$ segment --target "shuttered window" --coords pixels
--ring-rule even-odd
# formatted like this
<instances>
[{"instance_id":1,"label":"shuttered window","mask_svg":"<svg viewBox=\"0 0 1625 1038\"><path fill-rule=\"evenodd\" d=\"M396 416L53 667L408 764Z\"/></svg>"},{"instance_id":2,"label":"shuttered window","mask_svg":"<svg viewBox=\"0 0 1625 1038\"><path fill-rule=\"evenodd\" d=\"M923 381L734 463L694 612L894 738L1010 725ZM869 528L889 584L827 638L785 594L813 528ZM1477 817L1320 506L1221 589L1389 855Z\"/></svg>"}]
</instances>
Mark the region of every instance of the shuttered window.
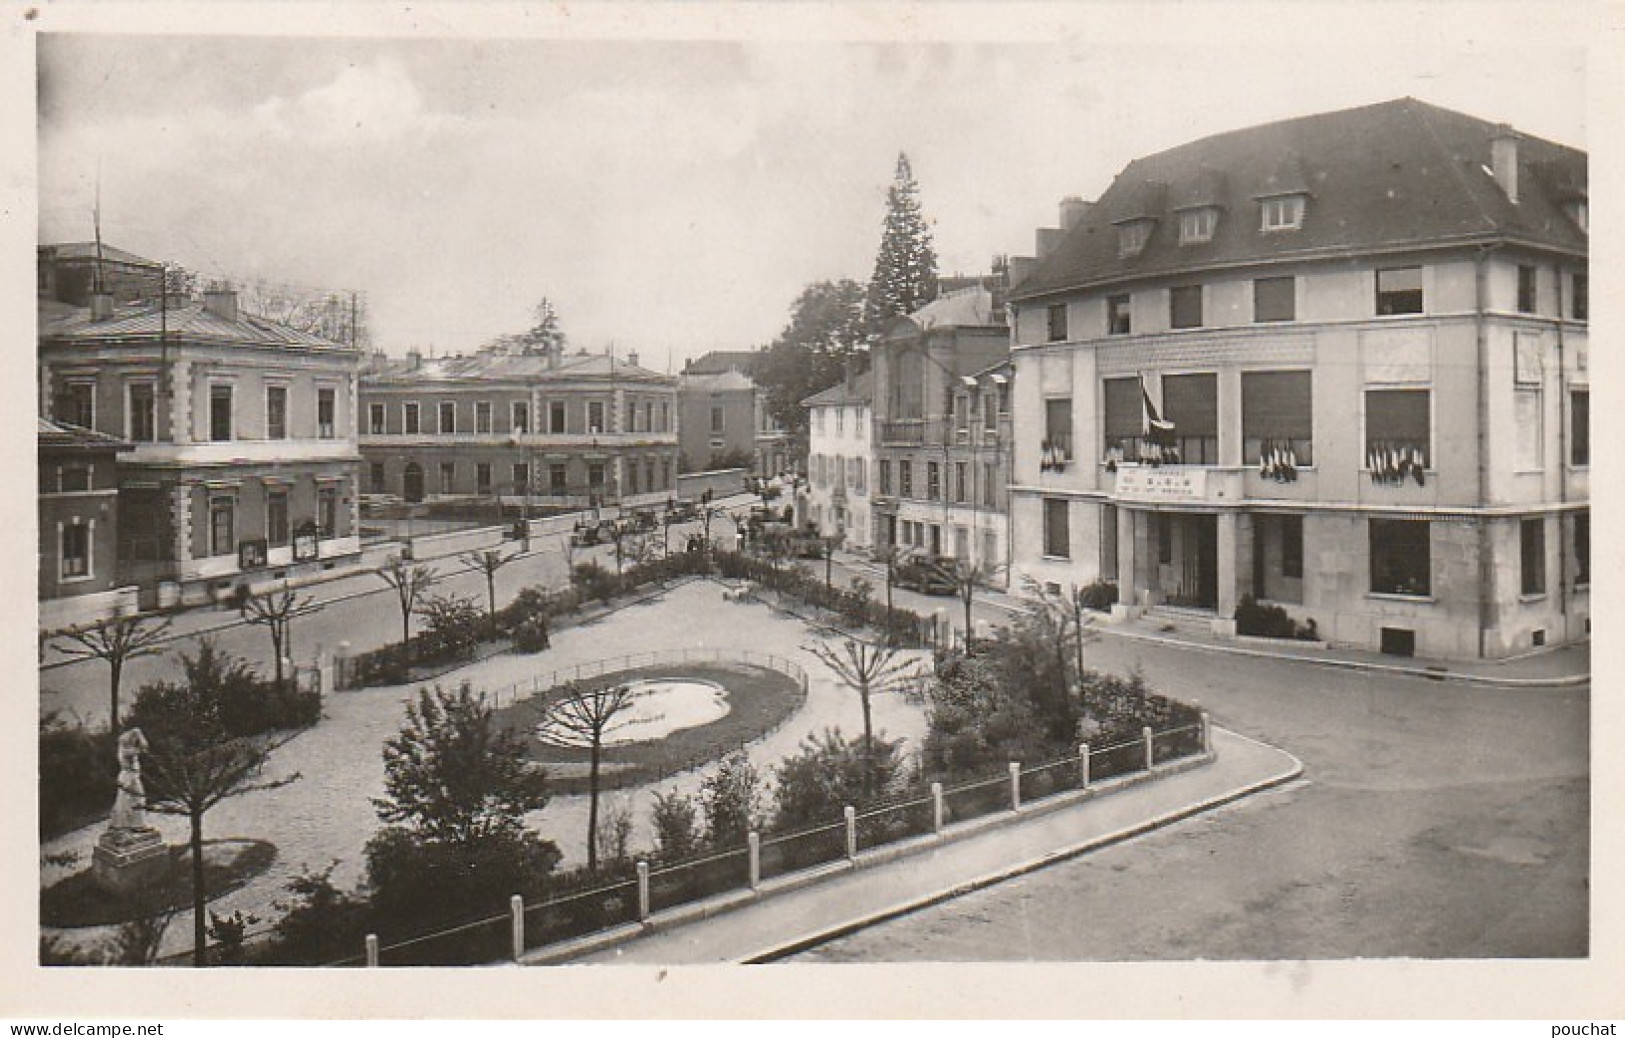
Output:
<instances>
[{"instance_id":1,"label":"shuttered window","mask_svg":"<svg viewBox=\"0 0 1625 1038\"><path fill-rule=\"evenodd\" d=\"M1174 423L1174 435L1179 451L1179 459L1183 464L1210 465L1218 463L1217 377L1215 373L1163 376L1163 418Z\"/></svg>"},{"instance_id":2,"label":"shuttered window","mask_svg":"<svg viewBox=\"0 0 1625 1038\"><path fill-rule=\"evenodd\" d=\"M1368 453L1374 448L1386 445L1421 451L1424 465L1432 465L1428 455L1430 440L1430 391L1423 389L1400 390L1368 390L1366 394L1366 441Z\"/></svg>"},{"instance_id":3,"label":"shuttered window","mask_svg":"<svg viewBox=\"0 0 1625 1038\"><path fill-rule=\"evenodd\" d=\"M1279 372L1248 372L1241 374L1244 463L1254 464L1260 461L1260 453L1266 443L1279 447L1291 446L1295 465L1312 465L1313 410L1312 405L1312 374L1307 371L1283 371Z\"/></svg>"},{"instance_id":4,"label":"shuttered window","mask_svg":"<svg viewBox=\"0 0 1625 1038\"><path fill-rule=\"evenodd\" d=\"M1104 406L1104 432L1108 448L1116 441L1137 439L1142 431L1142 408L1141 393L1138 380L1131 378L1106 379L1103 384Z\"/></svg>"}]
</instances>

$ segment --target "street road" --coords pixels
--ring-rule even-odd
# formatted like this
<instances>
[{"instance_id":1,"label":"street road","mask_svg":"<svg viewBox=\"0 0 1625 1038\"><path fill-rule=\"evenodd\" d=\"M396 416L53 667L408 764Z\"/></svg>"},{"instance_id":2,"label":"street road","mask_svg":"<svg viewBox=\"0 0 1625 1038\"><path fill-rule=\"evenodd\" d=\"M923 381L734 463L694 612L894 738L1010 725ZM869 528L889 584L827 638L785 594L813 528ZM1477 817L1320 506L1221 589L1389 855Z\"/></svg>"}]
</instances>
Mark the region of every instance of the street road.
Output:
<instances>
[{"instance_id":1,"label":"street road","mask_svg":"<svg viewBox=\"0 0 1625 1038\"><path fill-rule=\"evenodd\" d=\"M918 912L810 950L795 961L834 962L1586 956L1588 949L1589 688L1512 690L1348 672L1279 660L1195 652L1107 637L1090 649L1100 667L1142 666L1151 684L1176 696L1199 699L1221 725L1287 749L1305 762L1305 777L1293 785L1107 849Z\"/></svg>"}]
</instances>

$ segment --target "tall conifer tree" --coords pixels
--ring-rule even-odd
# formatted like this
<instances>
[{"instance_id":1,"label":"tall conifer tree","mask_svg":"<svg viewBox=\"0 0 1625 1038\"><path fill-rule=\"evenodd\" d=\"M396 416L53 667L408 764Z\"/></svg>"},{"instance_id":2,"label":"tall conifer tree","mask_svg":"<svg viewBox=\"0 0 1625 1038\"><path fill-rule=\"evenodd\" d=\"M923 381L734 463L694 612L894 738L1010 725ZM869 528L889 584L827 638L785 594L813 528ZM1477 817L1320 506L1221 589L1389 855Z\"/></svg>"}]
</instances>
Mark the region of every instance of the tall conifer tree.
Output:
<instances>
[{"instance_id":1,"label":"tall conifer tree","mask_svg":"<svg viewBox=\"0 0 1625 1038\"><path fill-rule=\"evenodd\" d=\"M937 268L930 230L922 214L915 180L906 154L900 152L888 200L882 240L864 304L864 328L871 341L880 334L886 323L895 317L912 313L935 297Z\"/></svg>"}]
</instances>

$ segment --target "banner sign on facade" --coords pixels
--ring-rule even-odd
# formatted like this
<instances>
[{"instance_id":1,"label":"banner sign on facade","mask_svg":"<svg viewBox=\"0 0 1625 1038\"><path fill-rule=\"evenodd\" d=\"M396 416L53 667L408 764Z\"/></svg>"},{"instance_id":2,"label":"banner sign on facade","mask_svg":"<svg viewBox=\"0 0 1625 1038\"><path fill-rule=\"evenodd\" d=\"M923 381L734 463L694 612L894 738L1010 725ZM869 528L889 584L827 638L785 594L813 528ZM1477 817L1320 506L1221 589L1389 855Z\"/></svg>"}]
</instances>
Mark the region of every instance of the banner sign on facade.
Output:
<instances>
[{"instance_id":1,"label":"banner sign on facade","mask_svg":"<svg viewBox=\"0 0 1625 1038\"><path fill-rule=\"evenodd\" d=\"M1116 497L1152 501L1205 501L1207 494L1207 471L1198 467L1180 468L1141 466L1122 466L1116 475Z\"/></svg>"}]
</instances>

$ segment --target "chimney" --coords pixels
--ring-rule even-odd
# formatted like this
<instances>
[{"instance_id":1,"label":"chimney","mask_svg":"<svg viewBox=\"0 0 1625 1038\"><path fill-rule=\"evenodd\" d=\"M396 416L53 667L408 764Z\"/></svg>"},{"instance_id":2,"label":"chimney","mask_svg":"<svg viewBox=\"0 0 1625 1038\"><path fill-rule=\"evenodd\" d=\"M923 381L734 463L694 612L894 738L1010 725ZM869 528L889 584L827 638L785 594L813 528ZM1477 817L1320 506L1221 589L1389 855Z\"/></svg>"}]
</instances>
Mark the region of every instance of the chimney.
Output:
<instances>
[{"instance_id":1,"label":"chimney","mask_svg":"<svg viewBox=\"0 0 1625 1038\"><path fill-rule=\"evenodd\" d=\"M638 367L639 355L636 350L630 350L626 356L626 363L633 367Z\"/></svg>"},{"instance_id":2,"label":"chimney","mask_svg":"<svg viewBox=\"0 0 1625 1038\"><path fill-rule=\"evenodd\" d=\"M219 283L208 287L204 294L204 311L227 322L235 323L238 319L237 292L227 284Z\"/></svg>"},{"instance_id":3,"label":"chimney","mask_svg":"<svg viewBox=\"0 0 1625 1038\"><path fill-rule=\"evenodd\" d=\"M1036 232L1035 250L1038 259L1043 260L1058 246L1065 233L1062 229L1057 228L1039 227Z\"/></svg>"},{"instance_id":4,"label":"chimney","mask_svg":"<svg viewBox=\"0 0 1625 1038\"><path fill-rule=\"evenodd\" d=\"M114 296L104 292L96 292L90 296L90 309L92 321L100 322L112 319L114 312Z\"/></svg>"},{"instance_id":5,"label":"chimney","mask_svg":"<svg viewBox=\"0 0 1625 1038\"><path fill-rule=\"evenodd\" d=\"M422 353L415 348L408 351L406 356L410 366L409 370L416 370L420 368L422 363Z\"/></svg>"},{"instance_id":6,"label":"chimney","mask_svg":"<svg viewBox=\"0 0 1625 1038\"><path fill-rule=\"evenodd\" d=\"M1059 209L1060 215L1060 226L1063 231L1070 231L1080 224L1091 208L1093 204L1077 196L1067 196L1061 200Z\"/></svg>"},{"instance_id":7,"label":"chimney","mask_svg":"<svg viewBox=\"0 0 1625 1038\"><path fill-rule=\"evenodd\" d=\"M1493 177L1513 203L1519 203L1518 176L1518 135L1508 124L1499 124L1491 141L1491 168Z\"/></svg>"}]
</instances>

